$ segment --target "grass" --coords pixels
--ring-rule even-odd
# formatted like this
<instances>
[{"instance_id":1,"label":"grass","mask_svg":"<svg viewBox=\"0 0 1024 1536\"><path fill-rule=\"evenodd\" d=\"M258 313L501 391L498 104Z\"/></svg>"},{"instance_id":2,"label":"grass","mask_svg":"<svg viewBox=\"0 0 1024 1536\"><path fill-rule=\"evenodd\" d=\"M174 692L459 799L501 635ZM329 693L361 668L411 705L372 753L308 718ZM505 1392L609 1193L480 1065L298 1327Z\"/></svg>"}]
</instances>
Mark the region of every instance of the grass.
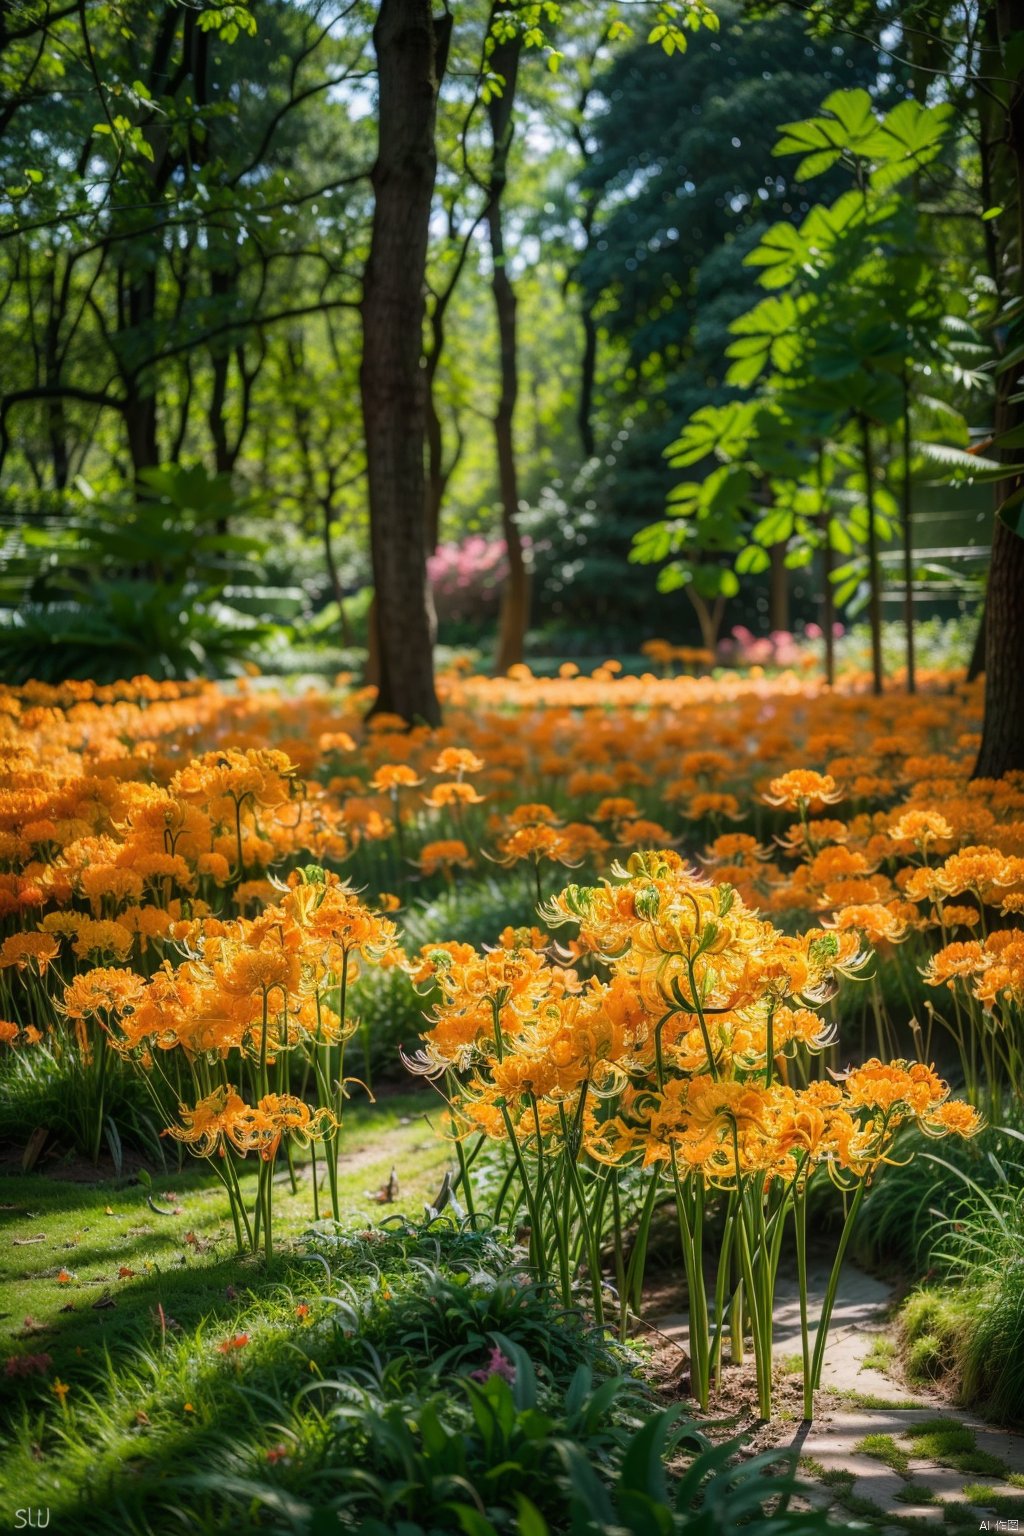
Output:
<instances>
[{"instance_id":1,"label":"grass","mask_svg":"<svg viewBox=\"0 0 1024 1536\"><path fill-rule=\"evenodd\" d=\"M1002 1460L978 1449L975 1432L959 1420L935 1416L901 1432L901 1439L910 1443L908 1450L890 1433L874 1433L864 1436L853 1447L854 1452L881 1463L905 1481L894 1497L899 1504L938 1506L941 1502L926 1482L911 1480L911 1462L923 1458L946 1467L983 1476L998 1477L1016 1487L1024 1487L1024 1474L1011 1474ZM904 1516L896 1509L883 1510L877 1503L854 1492L858 1477L846 1468L827 1468L815 1458L802 1457L799 1467L833 1493L847 1515L877 1525L909 1531L934 1528L934 1521L911 1515ZM1000 1519L1024 1518L1024 1499L993 1490L989 1484L969 1483L963 1487L963 1500L941 1500L943 1524L958 1530L978 1527L979 1511L991 1511Z\"/></svg>"},{"instance_id":2,"label":"grass","mask_svg":"<svg viewBox=\"0 0 1024 1536\"><path fill-rule=\"evenodd\" d=\"M874 1433L864 1437L854 1445L854 1451L881 1462L902 1477L909 1476L909 1455L899 1447L892 1436L882 1433Z\"/></svg>"},{"instance_id":3,"label":"grass","mask_svg":"<svg viewBox=\"0 0 1024 1536\"><path fill-rule=\"evenodd\" d=\"M391 1474L394 1432L405 1423L451 1420L439 1444L458 1428L465 1434L466 1388L472 1370L488 1371L489 1342L498 1331L506 1356L534 1373L561 1402L578 1368L616 1363L579 1320L557 1312L548 1297L507 1272L507 1259L490 1239L461 1235L452 1226L421 1239L413 1233L356 1234L339 1248L336 1274L291 1254L225 1302L222 1294L197 1322L147 1317L81 1365L63 1401L54 1397L49 1383L21 1382L0 1498L12 1510L24 1502L19 1490L52 1509L61 1531L136 1532L162 1536L188 1515L188 1528L210 1533L243 1524L246 1503L303 1499L303 1488L327 1470L337 1482L375 1458ZM639 1388L622 1381L593 1411L586 1452L599 1462L602 1433L643 1399ZM587 1381L577 1393L579 1412L587 1410ZM538 1402L533 1423L535 1441L541 1438ZM375 1445L367 1447L365 1437L375 1423ZM562 1425L569 1439L580 1426ZM479 1449L472 1470L481 1474Z\"/></svg>"},{"instance_id":4,"label":"grass","mask_svg":"<svg viewBox=\"0 0 1024 1536\"><path fill-rule=\"evenodd\" d=\"M925 1403L916 1400L891 1398L884 1395L851 1389L845 1389L838 1394L844 1401L855 1407L868 1410L894 1410L907 1411L920 1410L926 1407Z\"/></svg>"},{"instance_id":5,"label":"grass","mask_svg":"<svg viewBox=\"0 0 1024 1536\"><path fill-rule=\"evenodd\" d=\"M913 1426L903 1432L903 1438L911 1442L912 1454L915 1458L928 1459L961 1472L1006 1477L1010 1470L1001 1459L978 1448L975 1430L954 1419L936 1417Z\"/></svg>"},{"instance_id":6,"label":"grass","mask_svg":"<svg viewBox=\"0 0 1024 1536\"><path fill-rule=\"evenodd\" d=\"M160 1308L185 1328L204 1316L231 1316L228 1287L244 1290L267 1279L261 1260L236 1256L228 1206L222 1187L198 1163L189 1163L182 1173L157 1177L153 1203L176 1214L158 1215L149 1207L146 1188L130 1178L86 1184L37 1175L7 1177L2 1188L7 1239L0 1253L0 1354L48 1352L58 1375L72 1380L81 1361L106 1349L117 1350L123 1338ZM374 1103L354 1101L346 1107L339 1185L345 1210L375 1220L392 1212L419 1213L438 1191L450 1154L436 1132L439 1122L433 1097L411 1092ZM292 1194L285 1171L275 1190L275 1217L282 1233L295 1237L313 1220L309 1165L298 1168L298 1194ZM399 1198L393 1206L381 1207L368 1198L385 1185L393 1165L399 1174ZM58 1277L63 1269L73 1278L62 1284ZM255 1181L255 1166L242 1180Z\"/></svg>"},{"instance_id":7,"label":"grass","mask_svg":"<svg viewBox=\"0 0 1024 1536\"><path fill-rule=\"evenodd\" d=\"M1019 1498L994 1491L985 1484L966 1484L963 1489L964 1498L973 1505L994 1511L998 1517L1005 1519L1024 1519L1024 1498Z\"/></svg>"},{"instance_id":8,"label":"grass","mask_svg":"<svg viewBox=\"0 0 1024 1536\"><path fill-rule=\"evenodd\" d=\"M932 1284L913 1293L902 1306L899 1323L908 1378L918 1382L942 1381L962 1400L998 1422L1015 1423L1024 1420L1024 1259L1006 1255L1003 1263L985 1271L968 1269L952 1283Z\"/></svg>"},{"instance_id":9,"label":"grass","mask_svg":"<svg viewBox=\"0 0 1024 1536\"><path fill-rule=\"evenodd\" d=\"M1007 1124L985 1132L977 1141L986 1143L986 1158L968 1163L967 1148L945 1149L943 1159L928 1153L914 1160L915 1174L922 1169L926 1182L925 1205L911 1209L911 1194L902 1169L888 1170L879 1188L894 1180L881 1206L870 1197L865 1206L865 1228L872 1228L871 1243L884 1246L894 1231L901 1189L906 1198L908 1231L922 1212L931 1219L924 1231L924 1247L932 1268L927 1280L904 1302L899 1319L903 1360L910 1380L941 1381L960 1400L1002 1423L1024 1422L1024 1202L1020 1199L1024 1168L1020 1161L1020 1110L1007 1110Z\"/></svg>"},{"instance_id":10,"label":"grass","mask_svg":"<svg viewBox=\"0 0 1024 1536\"><path fill-rule=\"evenodd\" d=\"M802 1456L799 1463L800 1470L813 1477L840 1497L851 1492L856 1480L852 1473L844 1469L826 1467L814 1457Z\"/></svg>"},{"instance_id":11,"label":"grass","mask_svg":"<svg viewBox=\"0 0 1024 1536\"><path fill-rule=\"evenodd\" d=\"M543 1403L563 1401L579 1368L607 1376L622 1365L584 1325L509 1270L508 1256L493 1239L439 1224L422 1241L405 1225L436 1197L451 1152L437 1133L436 1100L422 1092L348 1105L340 1180L347 1230L323 1222L312 1246L295 1240L311 1224L311 1169L300 1166L295 1194L284 1171L276 1193L280 1249L272 1262L236 1254L225 1196L200 1164L148 1187L128 1178L88 1183L37 1175L9 1177L4 1186L8 1235L0 1278L0 1345L15 1367L4 1383L11 1410L0 1465L0 1526L27 1504L49 1507L60 1531L158 1536L183 1524L201 1533L248 1527L242 1488L255 1478L264 1499L301 1497L301 1484L325 1464L352 1467L367 1453L352 1450L348 1405L362 1399L362 1418L380 1417L382 1465L387 1463L387 1417L395 1403L403 1419L433 1413L462 1425L470 1370L486 1370L495 1329L540 1377ZM591 1413L586 1424L557 1420L568 1439L582 1436L586 1460L601 1464L603 1438L643 1396L628 1380L590 1410L593 1393L578 1383L574 1413ZM372 1199L396 1167L400 1193L393 1205L376 1205Z\"/></svg>"},{"instance_id":12,"label":"grass","mask_svg":"<svg viewBox=\"0 0 1024 1536\"><path fill-rule=\"evenodd\" d=\"M870 1267L894 1269L904 1275L923 1279L933 1267L945 1235L945 1222L956 1215L968 1188L965 1177L989 1193L1005 1185L1006 1169L1020 1160L1020 1133L1024 1131L1024 1108L1009 1100L1003 1108L1001 1125L990 1124L976 1137L964 1142L951 1138L943 1143L940 1158L935 1155L934 1143L915 1130L907 1134L902 1147L906 1162L885 1169L868 1193L854 1241L855 1255Z\"/></svg>"},{"instance_id":13,"label":"grass","mask_svg":"<svg viewBox=\"0 0 1024 1536\"><path fill-rule=\"evenodd\" d=\"M864 1359L863 1367L877 1370L883 1373L887 1372L894 1362L898 1355L898 1348L894 1340L883 1334L878 1334L873 1338L870 1349Z\"/></svg>"},{"instance_id":14,"label":"grass","mask_svg":"<svg viewBox=\"0 0 1024 1536\"><path fill-rule=\"evenodd\" d=\"M958 1373L956 1364L962 1353L963 1341L970 1327L970 1307L963 1292L955 1292L941 1287L930 1286L920 1288L908 1297L900 1313L899 1326L904 1348L904 1355L908 1377L913 1381L924 1383L952 1377L955 1386Z\"/></svg>"},{"instance_id":15,"label":"grass","mask_svg":"<svg viewBox=\"0 0 1024 1536\"><path fill-rule=\"evenodd\" d=\"M901 1502L914 1505L928 1505L937 1502L935 1493L926 1484L908 1482L896 1493L895 1498Z\"/></svg>"},{"instance_id":16,"label":"grass","mask_svg":"<svg viewBox=\"0 0 1024 1536\"><path fill-rule=\"evenodd\" d=\"M212 1536L228 1531L359 1531L363 1536L536 1533L607 1536L650 1516L667 1536L695 1529L744 1530L748 1536L829 1536L823 1514L777 1511L793 1490L792 1470L777 1451L737 1462L738 1444L705 1448L673 1409L659 1410L637 1375L640 1359L610 1346L578 1310L562 1310L548 1291L524 1282L495 1238L442 1220L422 1226L394 1220L386 1227L320 1234L307 1254L288 1252L232 1301L232 1313L173 1328L164 1317L143 1321L120 1351L105 1350L60 1397L47 1381L20 1380L0 1486L0 1519L27 1504L48 1509L61 1536L161 1536L181 1530ZM688 1478L675 1516L665 1460Z\"/></svg>"}]
</instances>

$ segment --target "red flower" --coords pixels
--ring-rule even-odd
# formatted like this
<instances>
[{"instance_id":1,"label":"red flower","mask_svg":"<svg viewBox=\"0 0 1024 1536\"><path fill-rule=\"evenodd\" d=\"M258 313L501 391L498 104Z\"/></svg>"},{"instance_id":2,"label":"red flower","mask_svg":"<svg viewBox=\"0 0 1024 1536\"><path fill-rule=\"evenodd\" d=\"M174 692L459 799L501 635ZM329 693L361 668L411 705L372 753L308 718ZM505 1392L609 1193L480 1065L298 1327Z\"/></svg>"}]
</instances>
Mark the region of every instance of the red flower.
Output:
<instances>
[{"instance_id":1,"label":"red flower","mask_svg":"<svg viewBox=\"0 0 1024 1536\"><path fill-rule=\"evenodd\" d=\"M245 1348L250 1342L250 1336L245 1332L234 1335L231 1339L223 1341L217 1346L219 1351L225 1354Z\"/></svg>"}]
</instances>

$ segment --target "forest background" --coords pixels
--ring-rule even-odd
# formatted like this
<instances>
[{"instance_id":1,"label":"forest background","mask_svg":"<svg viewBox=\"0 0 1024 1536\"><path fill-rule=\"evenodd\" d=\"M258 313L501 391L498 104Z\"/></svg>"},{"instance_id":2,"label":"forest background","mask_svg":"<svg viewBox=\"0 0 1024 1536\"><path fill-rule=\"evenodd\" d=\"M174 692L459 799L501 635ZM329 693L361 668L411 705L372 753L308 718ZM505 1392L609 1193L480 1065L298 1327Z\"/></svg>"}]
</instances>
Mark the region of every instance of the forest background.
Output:
<instances>
[{"instance_id":1,"label":"forest background","mask_svg":"<svg viewBox=\"0 0 1024 1536\"><path fill-rule=\"evenodd\" d=\"M429 642L474 646L497 666L636 652L653 635L713 652L726 633L826 632L839 622L870 618L878 686L883 618L964 618L959 643L985 665L981 602L992 547L998 656L1016 686L1022 625L999 595L1019 590L1021 543L1014 529L1019 303L1021 34L1001 4L531 4L464 0L434 17L424 0L183 5L43 2L7 7L1 24L0 383L0 661L7 679L228 673L248 661L273 672L370 667L385 707L428 718L435 712ZM800 259L762 294L773 240L877 187L867 269L861 232L800 291ZM736 406L800 398L783 443L759 421L736 449ZM917 109L899 168L877 138L894 108ZM817 123L834 149L796 158L780 127ZM1008 692L992 769L1024 762ZM829 338L843 348L844 369L821 372Z\"/></svg>"}]
</instances>

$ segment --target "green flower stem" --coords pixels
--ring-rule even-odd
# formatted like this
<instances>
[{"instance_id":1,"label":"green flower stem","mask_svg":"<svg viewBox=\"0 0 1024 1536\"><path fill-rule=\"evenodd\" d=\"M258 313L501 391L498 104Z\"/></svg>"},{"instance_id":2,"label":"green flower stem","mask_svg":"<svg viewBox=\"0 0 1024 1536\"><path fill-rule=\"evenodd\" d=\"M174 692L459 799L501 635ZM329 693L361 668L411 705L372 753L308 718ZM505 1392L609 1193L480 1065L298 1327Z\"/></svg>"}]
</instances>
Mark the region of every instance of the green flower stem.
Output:
<instances>
[{"instance_id":1,"label":"green flower stem","mask_svg":"<svg viewBox=\"0 0 1024 1536\"><path fill-rule=\"evenodd\" d=\"M793 1212L800 1309L804 1412L804 1420L809 1423L813 1417L813 1387L808 1319L808 1289L806 1239L806 1189L794 1192Z\"/></svg>"},{"instance_id":2,"label":"green flower stem","mask_svg":"<svg viewBox=\"0 0 1024 1536\"><path fill-rule=\"evenodd\" d=\"M722 1349L725 1327L728 1283L731 1271L732 1249L735 1224L735 1192L730 1192L726 1212L721 1251L718 1257L715 1290L715 1321L712 1348L712 1366L716 1388L720 1387L722 1366Z\"/></svg>"},{"instance_id":3,"label":"green flower stem","mask_svg":"<svg viewBox=\"0 0 1024 1536\"><path fill-rule=\"evenodd\" d=\"M567 1173L579 1216L582 1238L590 1278L595 1317L599 1325L603 1325L604 1319L603 1296L603 1280L600 1262L600 1246L592 1215L588 1208L575 1153L575 1138L571 1137L564 1106L559 1104L559 1116L562 1129Z\"/></svg>"},{"instance_id":4,"label":"green flower stem","mask_svg":"<svg viewBox=\"0 0 1024 1536\"><path fill-rule=\"evenodd\" d=\"M623 1231L622 1216L617 1168L611 1168L608 1180L611 1189L612 1207L613 1252L615 1269L616 1287L620 1302L620 1337L623 1337L623 1329L627 1311L626 1273L623 1249Z\"/></svg>"},{"instance_id":5,"label":"green flower stem","mask_svg":"<svg viewBox=\"0 0 1024 1536\"><path fill-rule=\"evenodd\" d=\"M703 1182L694 1175L693 1211L688 1209L682 1181L679 1177L674 1148L671 1162L679 1234L689 1295L689 1336L692 1389L703 1411L707 1407L710 1388L710 1334L708 1308L702 1258Z\"/></svg>"},{"instance_id":6,"label":"green flower stem","mask_svg":"<svg viewBox=\"0 0 1024 1536\"><path fill-rule=\"evenodd\" d=\"M455 1082L451 1070L446 1073L446 1092L449 1105L449 1113L451 1134L455 1145L459 1171L455 1184L456 1188L461 1187L465 1198L466 1210L471 1222L475 1222L475 1213L472 1187L469 1175L469 1162L462 1139L458 1132L453 1102L455 1095Z\"/></svg>"},{"instance_id":7,"label":"green flower stem","mask_svg":"<svg viewBox=\"0 0 1024 1536\"><path fill-rule=\"evenodd\" d=\"M318 1174L315 1147L315 1141L311 1139L309 1144L314 1218L315 1222L319 1221L319 1205Z\"/></svg>"},{"instance_id":8,"label":"green flower stem","mask_svg":"<svg viewBox=\"0 0 1024 1536\"><path fill-rule=\"evenodd\" d=\"M642 1314L642 1291L650 1229L657 1197L661 1174L660 1166L655 1164L641 1211L626 1276L626 1286L625 1291L628 1307L637 1318ZM624 1341L627 1318L624 1308L621 1323L621 1336Z\"/></svg>"},{"instance_id":9,"label":"green flower stem","mask_svg":"<svg viewBox=\"0 0 1024 1536\"><path fill-rule=\"evenodd\" d=\"M519 1142L506 1103L501 1103L500 1110L513 1152L531 1222L531 1232L530 1245L531 1263L541 1279L546 1281L548 1277L546 1258L544 1251L542 1227L539 1213L535 1207L532 1187Z\"/></svg>"},{"instance_id":10,"label":"green flower stem","mask_svg":"<svg viewBox=\"0 0 1024 1536\"><path fill-rule=\"evenodd\" d=\"M852 1232L866 1190L866 1179L862 1178L859 1182L845 1222L830 1275L817 1331L811 1369L811 1393L820 1386L825 1349L842 1265Z\"/></svg>"},{"instance_id":11,"label":"green flower stem","mask_svg":"<svg viewBox=\"0 0 1024 1536\"><path fill-rule=\"evenodd\" d=\"M691 998L698 1020L708 1060L709 1068L712 1079L717 1081L720 1075L718 1067L714 1057L708 1028L704 1012L699 998L693 962L687 957L686 962L691 993Z\"/></svg>"}]
</instances>

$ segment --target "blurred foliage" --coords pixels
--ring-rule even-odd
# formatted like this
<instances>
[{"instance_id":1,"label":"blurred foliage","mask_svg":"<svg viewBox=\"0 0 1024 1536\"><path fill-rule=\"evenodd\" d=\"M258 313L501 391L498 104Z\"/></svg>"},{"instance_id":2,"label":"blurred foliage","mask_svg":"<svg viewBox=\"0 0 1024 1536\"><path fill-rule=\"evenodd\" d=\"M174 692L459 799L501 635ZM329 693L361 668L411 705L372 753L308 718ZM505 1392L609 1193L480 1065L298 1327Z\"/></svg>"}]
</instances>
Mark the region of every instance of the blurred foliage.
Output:
<instances>
[{"instance_id":1,"label":"blurred foliage","mask_svg":"<svg viewBox=\"0 0 1024 1536\"><path fill-rule=\"evenodd\" d=\"M3 596L7 605L0 612L0 663L9 682L86 677L103 683L144 672L156 678L217 675L236 670L272 632L271 614L283 623L301 607L302 592L264 584L259 563L267 547L264 540L225 531L231 519L244 510L227 476L169 466L142 473L137 497L84 495L62 516L29 521L9 534L4 551Z\"/></svg>"}]
</instances>

